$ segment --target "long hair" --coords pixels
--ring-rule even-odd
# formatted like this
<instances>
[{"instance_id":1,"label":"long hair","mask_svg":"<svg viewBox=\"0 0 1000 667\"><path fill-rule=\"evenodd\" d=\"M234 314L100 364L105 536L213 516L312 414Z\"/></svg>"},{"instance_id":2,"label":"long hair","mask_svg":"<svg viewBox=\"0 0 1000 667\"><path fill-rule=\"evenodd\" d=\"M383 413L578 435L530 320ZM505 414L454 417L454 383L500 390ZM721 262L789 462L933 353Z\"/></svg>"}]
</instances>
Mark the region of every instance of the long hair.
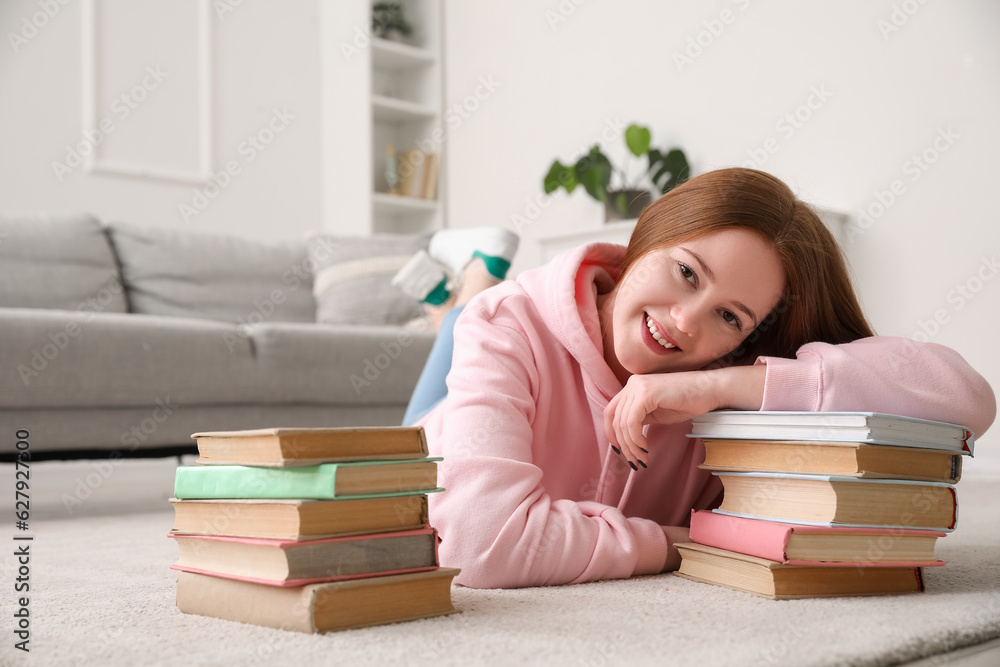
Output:
<instances>
[{"instance_id":1,"label":"long hair","mask_svg":"<svg viewBox=\"0 0 1000 667\"><path fill-rule=\"evenodd\" d=\"M724 364L753 363L758 356L792 357L800 346L815 341L840 344L875 335L865 317L851 283L842 251L833 236L812 209L797 198L785 183L766 172L743 168L727 168L709 172L687 181L661 197L643 211L633 231L618 275L623 278L639 258L652 251L673 246L710 233L730 228L745 228L757 234L773 247L786 274L786 287L776 306L747 337L741 346L719 361Z\"/></svg>"}]
</instances>

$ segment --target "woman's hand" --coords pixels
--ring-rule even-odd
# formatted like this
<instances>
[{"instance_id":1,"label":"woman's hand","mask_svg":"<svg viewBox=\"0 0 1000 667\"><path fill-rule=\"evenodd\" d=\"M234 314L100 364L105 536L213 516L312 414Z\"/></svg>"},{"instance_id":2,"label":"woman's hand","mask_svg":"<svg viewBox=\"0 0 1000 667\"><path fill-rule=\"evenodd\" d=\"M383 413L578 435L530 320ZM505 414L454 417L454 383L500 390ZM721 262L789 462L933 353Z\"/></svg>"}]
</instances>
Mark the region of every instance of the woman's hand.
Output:
<instances>
[{"instance_id":1,"label":"woman's hand","mask_svg":"<svg viewBox=\"0 0 1000 667\"><path fill-rule=\"evenodd\" d=\"M643 424L670 424L684 422L710 411L724 407L748 410L759 410L762 403L766 368L762 365L730 368L707 371L693 371L640 375L632 375L623 389L609 403L604 412L605 434L612 446L622 453L634 470L637 464L647 468L648 444L642 433Z\"/></svg>"}]
</instances>

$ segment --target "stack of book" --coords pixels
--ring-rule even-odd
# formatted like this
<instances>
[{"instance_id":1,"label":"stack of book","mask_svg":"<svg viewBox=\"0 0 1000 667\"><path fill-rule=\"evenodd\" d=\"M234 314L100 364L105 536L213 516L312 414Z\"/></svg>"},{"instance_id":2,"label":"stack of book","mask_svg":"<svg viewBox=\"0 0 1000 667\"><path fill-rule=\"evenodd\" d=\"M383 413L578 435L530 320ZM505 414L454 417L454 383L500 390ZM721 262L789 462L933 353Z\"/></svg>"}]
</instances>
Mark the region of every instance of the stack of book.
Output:
<instances>
[{"instance_id":1,"label":"stack of book","mask_svg":"<svg viewBox=\"0 0 1000 667\"><path fill-rule=\"evenodd\" d=\"M269 429L194 434L199 450L198 465L177 467L174 494L175 524L169 535L178 545L177 607L184 612L303 632L323 632L442 615L456 611L451 602L451 583L458 570L438 567L436 532L429 525L427 493L443 490L437 487L437 458L429 458L424 432L421 427Z\"/></svg>"},{"instance_id":2,"label":"stack of book","mask_svg":"<svg viewBox=\"0 0 1000 667\"><path fill-rule=\"evenodd\" d=\"M876 413L850 412L778 412L716 411L694 419L691 437L700 437L707 453L702 466L720 477L725 491L719 509L691 513L690 543L677 545L683 559L678 576L732 588L776 599L833 596L890 594L923 591L923 567L945 565L934 557L935 542L956 527L958 508L955 484L961 478L962 456L973 454L974 434L961 425Z\"/></svg>"}]
</instances>

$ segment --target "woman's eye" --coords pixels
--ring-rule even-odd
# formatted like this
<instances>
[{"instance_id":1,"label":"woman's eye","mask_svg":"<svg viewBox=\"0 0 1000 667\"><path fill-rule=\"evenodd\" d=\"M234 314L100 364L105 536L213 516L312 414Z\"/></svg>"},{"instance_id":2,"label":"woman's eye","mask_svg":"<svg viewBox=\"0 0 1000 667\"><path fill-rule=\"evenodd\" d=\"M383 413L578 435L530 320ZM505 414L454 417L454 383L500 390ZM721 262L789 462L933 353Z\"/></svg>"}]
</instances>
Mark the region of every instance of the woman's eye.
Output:
<instances>
[{"instance_id":1,"label":"woman's eye","mask_svg":"<svg viewBox=\"0 0 1000 667\"><path fill-rule=\"evenodd\" d=\"M724 311L722 315L723 319L727 324L735 326L738 330L742 331L742 325L739 319L735 314L730 311Z\"/></svg>"},{"instance_id":2,"label":"woman's eye","mask_svg":"<svg viewBox=\"0 0 1000 667\"><path fill-rule=\"evenodd\" d=\"M697 277L691 268L686 265L682 263L679 263L679 269L681 274L683 278L687 280L693 284L697 284Z\"/></svg>"}]
</instances>

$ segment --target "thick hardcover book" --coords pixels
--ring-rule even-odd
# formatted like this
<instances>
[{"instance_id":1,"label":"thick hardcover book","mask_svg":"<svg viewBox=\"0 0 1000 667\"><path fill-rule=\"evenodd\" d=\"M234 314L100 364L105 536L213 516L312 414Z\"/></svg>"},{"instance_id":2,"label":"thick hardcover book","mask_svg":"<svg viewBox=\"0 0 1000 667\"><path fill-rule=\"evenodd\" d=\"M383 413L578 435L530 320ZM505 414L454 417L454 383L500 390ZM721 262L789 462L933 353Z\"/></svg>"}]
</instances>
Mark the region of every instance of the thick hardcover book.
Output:
<instances>
[{"instance_id":1,"label":"thick hardcover book","mask_svg":"<svg viewBox=\"0 0 1000 667\"><path fill-rule=\"evenodd\" d=\"M875 529L802 525L744 518L705 511L692 511L689 537L693 542L787 564L821 566L905 567L942 566L945 562L934 558L934 548L937 538L945 536L944 532L892 529Z\"/></svg>"},{"instance_id":2,"label":"thick hardcover book","mask_svg":"<svg viewBox=\"0 0 1000 667\"><path fill-rule=\"evenodd\" d=\"M759 472L779 472L934 481L953 483L961 478L962 456L948 451L920 448L844 442L762 440L740 439L703 438L706 456L701 468L713 470Z\"/></svg>"},{"instance_id":3,"label":"thick hardcover book","mask_svg":"<svg viewBox=\"0 0 1000 667\"><path fill-rule=\"evenodd\" d=\"M677 545L683 561L676 575L696 581L725 587L773 599L878 595L923 591L923 575L920 567L824 567L787 564L695 543L682 543Z\"/></svg>"},{"instance_id":4,"label":"thick hardcover book","mask_svg":"<svg viewBox=\"0 0 1000 667\"><path fill-rule=\"evenodd\" d=\"M422 427L388 427L275 428L237 431L201 432L191 435L197 442L200 456L198 464L226 464L268 466L299 466L342 461L410 459L426 458L428 454L425 434Z\"/></svg>"},{"instance_id":5,"label":"thick hardcover book","mask_svg":"<svg viewBox=\"0 0 1000 667\"><path fill-rule=\"evenodd\" d=\"M324 632L377 625L443 615L457 612L451 601L451 582L460 570L449 568L437 568L423 572L362 578L345 581L310 584L296 587L280 587L183 571L178 574L176 604L181 612L306 633Z\"/></svg>"},{"instance_id":6,"label":"thick hardcover book","mask_svg":"<svg viewBox=\"0 0 1000 667\"><path fill-rule=\"evenodd\" d=\"M958 506L954 486L945 483L796 474L716 472L724 486L723 502L715 512L760 519L816 525L841 525L857 527L917 529L950 532L956 527Z\"/></svg>"},{"instance_id":7,"label":"thick hardcover book","mask_svg":"<svg viewBox=\"0 0 1000 667\"><path fill-rule=\"evenodd\" d=\"M393 574L431 569L438 565L436 532L431 527L420 530L304 541L215 536L189 535L169 533L178 543L180 558L171 568L279 586L296 586L324 581L336 581L380 574Z\"/></svg>"},{"instance_id":8,"label":"thick hardcover book","mask_svg":"<svg viewBox=\"0 0 1000 667\"><path fill-rule=\"evenodd\" d=\"M424 527L428 522L427 496L422 494L351 500L254 499L170 499L175 511L174 533L253 537L300 540L349 535L414 530Z\"/></svg>"},{"instance_id":9,"label":"thick hardcover book","mask_svg":"<svg viewBox=\"0 0 1000 667\"><path fill-rule=\"evenodd\" d=\"M837 441L945 450L960 454L972 455L974 448L974 434L967 427L955 424L873 412L805 412L783 411L723 411L710 412L693 419L691 437L741 439L821 441Z\"/></svg>"},{"instance_id":10,"label":"thick hardcover book","mask_svg":"<svg viewBox=\"0 0 1000 667\"><path fill-rule=\"evenodd\" d=\"M181 499L203 498L312 499L345 499L441 491L437 486L437 457L410 461L372 461L322 464L314 466L277 468L220 465L202 466L179 466L176 471L174 497Z\"/></svg>"}]
</instances>

